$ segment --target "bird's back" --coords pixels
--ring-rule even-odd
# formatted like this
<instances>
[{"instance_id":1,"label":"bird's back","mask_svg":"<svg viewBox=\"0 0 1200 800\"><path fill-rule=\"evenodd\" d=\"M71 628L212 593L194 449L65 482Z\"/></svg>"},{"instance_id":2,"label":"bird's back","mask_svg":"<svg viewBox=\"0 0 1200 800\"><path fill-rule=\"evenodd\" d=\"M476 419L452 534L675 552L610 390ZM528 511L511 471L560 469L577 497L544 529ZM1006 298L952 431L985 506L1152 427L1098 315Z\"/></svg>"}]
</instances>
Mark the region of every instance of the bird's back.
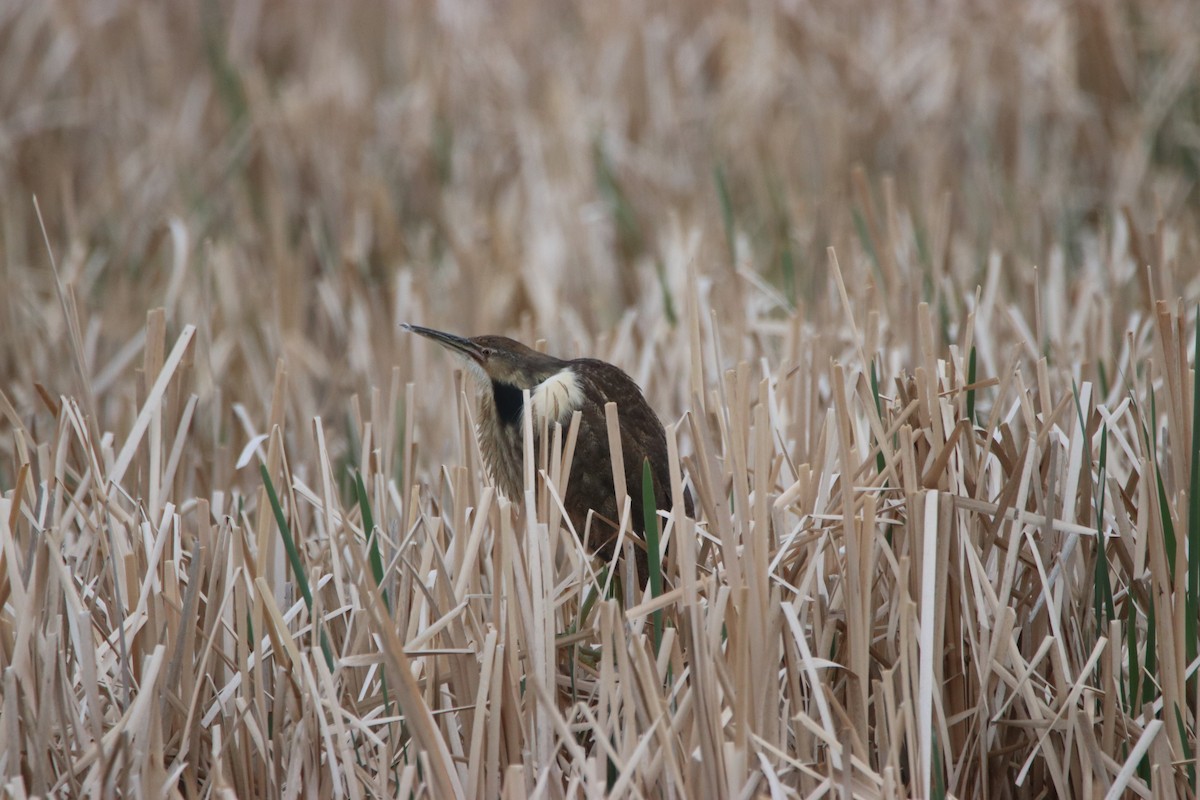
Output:
<instances>
[{"instance_id":1,"label":"bird's back","mask_svg":"<svg viewBox=\"0 0 1200 800\"><path fill-rule=\"evenodd\" d=\"M665 431L659 419L632 378L615 366L596 359L580 359L570 363L583 386L580 427L567 494L564 503L578 532L582 535L588 511L593 509L597 515L592 524L591 546L603 558L611 558L621 516L615 498L607 425L604 408L607 402L616 402L620 427L626 487L631 499L631 527L639 534L644 534L643 462L649 460L654 484L656 509L671 509L670 477Z\"/></svg>"}]
</instances>

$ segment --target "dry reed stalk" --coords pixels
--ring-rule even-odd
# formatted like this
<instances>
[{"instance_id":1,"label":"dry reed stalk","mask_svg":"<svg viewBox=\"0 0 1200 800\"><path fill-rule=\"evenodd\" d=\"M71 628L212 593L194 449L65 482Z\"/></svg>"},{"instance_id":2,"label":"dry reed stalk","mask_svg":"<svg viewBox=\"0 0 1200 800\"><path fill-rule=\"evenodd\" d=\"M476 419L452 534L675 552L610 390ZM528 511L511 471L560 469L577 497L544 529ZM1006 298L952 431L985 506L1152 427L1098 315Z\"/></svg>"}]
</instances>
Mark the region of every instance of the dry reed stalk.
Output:
<instances>
[{"instance_id":1,"label":"dry reed stalk","mask_svg":"<svg viewBox=\"0 0 1200 800\"><path fill-rule=\"evenodd\" d=\"M347 3L284 19L239 1L199 7L114 3L102 13L32 3L0 12L0 239L0 784L9 795L634 797L1169 796L1192 792L1200 749L1197 393L1194 153L1197 17L1184 0L1140 8L1133 28L1113 3L949 8L937 24L901 5L860 10L789 5L575 8L568 20L529 0L507 9ZM561 356L597 355L630 371L668 422L672 511L661 518L665 594L616 598L561 508L573 469L612 469L574 463L579 417L527 446L524 496L499 496L482 466L469 382L394 333L396 319L437 319L464 333L507 332ZM613 471L618 498L642 490Z\"/></svg>"}]
</instances>

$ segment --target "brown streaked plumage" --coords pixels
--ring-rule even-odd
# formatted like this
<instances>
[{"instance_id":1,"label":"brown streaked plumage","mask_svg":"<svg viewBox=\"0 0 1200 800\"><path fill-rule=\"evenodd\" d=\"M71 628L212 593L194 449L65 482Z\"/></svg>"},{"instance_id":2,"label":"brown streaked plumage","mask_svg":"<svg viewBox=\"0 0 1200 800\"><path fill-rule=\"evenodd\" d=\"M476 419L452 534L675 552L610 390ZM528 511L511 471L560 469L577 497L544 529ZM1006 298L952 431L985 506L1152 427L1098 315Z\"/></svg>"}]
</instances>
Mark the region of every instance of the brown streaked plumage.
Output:
<instances>
[{"instance_id":1,"label":"brown streaked plumage","mask_svg":"<svg viewBox=\"0 0 1200 800\"><path fill-rule=\"evenodd\" d=\"M544 417L568 427L575 409L582 413L564 505L577 532L582 536L589 511L595 511L590 538L595 555L611 560L620 518L615 496L604 408L609 401L617 404L626 484L631 500L631 527L641 536L644 532L642 492L643 460L650 461L657 509L671 509L668 455L664 428L633 379L617 367L596 359L562 360L535 350L503 336L464 337L405 323L405 329L431 339L462 357L478 386L478 436L484 458L496 484L510 498L519 498L523 491L523 391L530 391L536 453ZM644 585L648 577L645 549L637 547L638 582ZM685 496L686 513L692 514L690 496Z\"/></svg>"}]
</instances>

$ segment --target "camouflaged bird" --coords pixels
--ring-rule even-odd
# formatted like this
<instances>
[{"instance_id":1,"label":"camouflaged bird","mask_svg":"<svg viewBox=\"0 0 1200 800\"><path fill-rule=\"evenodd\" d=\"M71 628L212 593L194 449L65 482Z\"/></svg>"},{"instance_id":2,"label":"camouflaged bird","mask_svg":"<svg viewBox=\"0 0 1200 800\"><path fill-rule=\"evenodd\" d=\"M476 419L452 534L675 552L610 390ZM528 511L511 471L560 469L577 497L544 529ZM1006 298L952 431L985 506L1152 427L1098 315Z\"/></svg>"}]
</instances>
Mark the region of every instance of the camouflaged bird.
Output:
<instances>
[{"instance_id":1,"label":"camouflaged bird","mask_svg":"<svg viewBox=\"0 0 1200 800\"><path fill-rule=\"evenodd\" d=\"M582 412L564 506L577 533L582 537L590 510L594 513L590 538L594 555L610 561L616 543L620 516L616 501L604 404L611 402L617 405L625 478L631 502L631 527L640 537L644 535L644 510L641 490L644 460L650 464L657 510L671 509L669 466L665 430L634 380L618 367L594 358L563 360L540 352L503 336L462 337L429 328L405 324L404 329L434 340L462 358L478 387L477 433L484 458L496 485L511 499L520 498L524 489L523 451L524 390L529 392L534 432L534 452L538 452L542 430L552 430L555 421L567 429L576 410ZM644 587L649 575L644 540L635 543L638 583ZM692 515L690 495L685 497L685 512Z\"/></svg>"}]
</instances>

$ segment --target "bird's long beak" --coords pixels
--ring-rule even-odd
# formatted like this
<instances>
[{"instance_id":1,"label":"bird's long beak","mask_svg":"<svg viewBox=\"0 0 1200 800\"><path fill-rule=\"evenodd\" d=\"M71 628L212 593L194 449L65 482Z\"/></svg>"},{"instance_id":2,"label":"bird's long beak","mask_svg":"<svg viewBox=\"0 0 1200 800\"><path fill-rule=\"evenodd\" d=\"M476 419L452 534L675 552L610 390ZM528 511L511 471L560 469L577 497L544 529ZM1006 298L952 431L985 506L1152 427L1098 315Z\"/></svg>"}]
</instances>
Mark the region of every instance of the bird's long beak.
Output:
<instances>
[{"instance_id":1,"label":"bird's long beak","mask_svg":"<svg viewBox=\"0 0 1200 800\"><path fill-rule=\"evenodd\" d=\"M482 349L469 339L434 329L402 322L401 327L406 330L433 340L450 350L465 356L483 366L486 359Z\"/></svg>"}]
</instances>

